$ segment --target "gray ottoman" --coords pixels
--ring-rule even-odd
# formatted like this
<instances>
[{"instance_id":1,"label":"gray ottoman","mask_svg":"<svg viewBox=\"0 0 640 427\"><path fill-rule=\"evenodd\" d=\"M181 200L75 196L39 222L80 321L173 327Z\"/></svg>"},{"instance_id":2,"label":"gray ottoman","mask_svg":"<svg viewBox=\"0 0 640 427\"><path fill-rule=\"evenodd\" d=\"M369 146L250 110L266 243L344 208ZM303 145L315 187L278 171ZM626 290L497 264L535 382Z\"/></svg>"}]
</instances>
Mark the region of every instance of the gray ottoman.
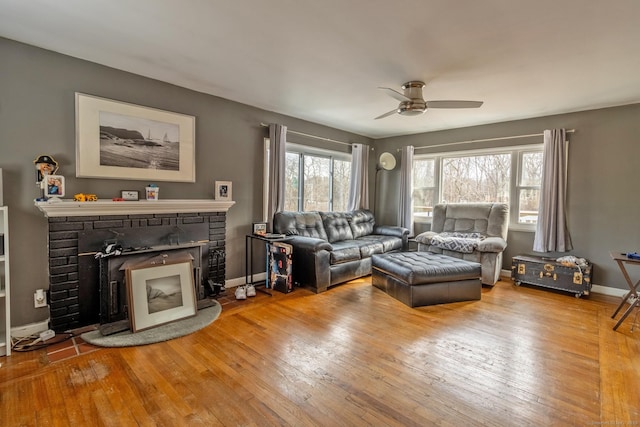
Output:
<instances>
[{"instance_id":1,"label":"gray ottoman","mask_svg":"<svg viewBox=\"0 0 640 427\"><path fill-rule=\"evenodd\" d=\"M481 296L481 264L444 255L427 252L401 252L399 253L372 255L372 284L398 300L411 307L474 300L479 300Z\"/></svg>"}]
</instances>

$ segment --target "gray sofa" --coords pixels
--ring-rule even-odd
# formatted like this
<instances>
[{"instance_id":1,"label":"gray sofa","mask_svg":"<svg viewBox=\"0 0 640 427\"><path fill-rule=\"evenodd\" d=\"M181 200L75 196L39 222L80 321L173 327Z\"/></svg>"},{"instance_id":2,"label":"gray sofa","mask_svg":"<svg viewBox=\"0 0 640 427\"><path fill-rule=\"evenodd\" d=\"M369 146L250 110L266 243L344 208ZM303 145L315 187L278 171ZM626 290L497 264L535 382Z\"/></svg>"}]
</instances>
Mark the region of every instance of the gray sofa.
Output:
<instances>
[{"instance_id":1,"label":"gray sofa","mask_svg":"<svg viewBox=\"0 0 640 427\"><path fill-rule=\"evenodd\" d=\"M458 204L439 204L434 207L431 230L417 235L415 239L418 243L418 251L425 251L442 254L471 261L480 263L482 275L481 279L483 284L492 286L498 281L502 264L502 254L507 245L507 235L509 219L509 205L501 203L462 203Z\"/></svg>"},{"instance_id":2,"label":"gray sofa","mask_svg":"<svg viewBox=\"0 0 640 427\"><path fill-rule=\"evenodd\" d=\"M407 250L409 229L396 226L377 225L373 214L367 210L358 210L350 212L297 212L285 211L275 213L273 221L273 232L287 235L287 243L293 246L293 280L303 286L309 286L318 293L326 291L328 287L371 274L371 255Z\"/></svg>"}]
</instances>

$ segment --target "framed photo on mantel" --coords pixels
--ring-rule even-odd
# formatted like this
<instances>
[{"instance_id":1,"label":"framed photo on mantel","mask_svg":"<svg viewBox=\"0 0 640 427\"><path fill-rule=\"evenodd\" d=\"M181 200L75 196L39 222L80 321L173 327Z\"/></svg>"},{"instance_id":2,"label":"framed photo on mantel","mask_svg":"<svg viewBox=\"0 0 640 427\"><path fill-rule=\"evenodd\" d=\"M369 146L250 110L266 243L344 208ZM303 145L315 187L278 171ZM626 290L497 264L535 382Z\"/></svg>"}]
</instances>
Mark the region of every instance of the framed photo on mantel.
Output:
<instances>
[{"instance_id":1,"label":"framed photo on mantel","mask_svg":"<svg viewBox=\"0 0 640 427\"><path fill-rule=\"evenodd\" d=\"M126 201L138 201L139 199L139 192L136 190L122 190L121 193L121 198Z\"/></svg>"},{"instance_id":2,"label":"framed photo on mantel","mask_svg":"<svg viewBox=\"0 0 640 427\"><path fill-rule=\"evenodd\" d=\"M215 185L214 200L225 201L232 201L232 182L228 181L215 181Z\"/></svg>"}]
</instances>

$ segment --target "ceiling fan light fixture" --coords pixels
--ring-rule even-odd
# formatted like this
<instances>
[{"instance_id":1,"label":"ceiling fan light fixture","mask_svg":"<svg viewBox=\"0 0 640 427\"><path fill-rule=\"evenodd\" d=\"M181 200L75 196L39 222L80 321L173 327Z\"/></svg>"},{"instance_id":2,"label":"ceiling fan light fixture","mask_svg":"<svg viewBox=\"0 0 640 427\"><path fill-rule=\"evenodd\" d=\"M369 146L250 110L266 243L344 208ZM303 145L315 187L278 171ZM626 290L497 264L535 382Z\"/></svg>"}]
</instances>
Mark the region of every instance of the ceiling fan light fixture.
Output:
<instances>
[{"instance_id":1,"label":"ceiling fan light fixture","mask_svg":"<svg viewBox=\"0 0 640 427\"><path fill-rule=\"evenodd\" d=\"M423 88L425 87L425 83L421 81L410 81L402 85L402 89L404 90L404 95L409 98L414 99L422 99L423 95Z\"/></svg>"},{"instance_id":2,"label":"ceiling fan light fixture","mask_svg":"<svg viewBox=\"0 0 640 427\"><path fill-rule=\"evenodd\" d=\"M421 111L422 110L411 110L407 109L409 110L400 110L399 113L400 114L404 116L417 116L422 114L426 111L425 110Z\"/></svg>"},{"instance_id":3,"label":"ceiling fan light fixture","mask_svg":"<svg viewBox=\"0 0 640 427\"><path fill-rule=\"evenodd\" d=\"M405 116L415 116L420 115L426 112L426 103L421 100L413 100L411 101L405 101L400 103L398 110L398 114Z\"/></svg>"},{"instance_id":4,"label":"ceiling fan light fixture","mask_svg":"<svg viewBox=\"0 0 640 427\"><path fill-rule=\"evenodd\" d=\"M379 87L380 89L385 90L387 94L396 99L401 101L397 109L383 114L374 119L380 119L397 113L403 116L416 116L425 113L428 108L478 108L484 103L481 101L448 100L425 101L423 94L423 90L425 83L421 81L410 81L402 85L403 94L391 88L385 87Z\"/></svg>"}]
</instances>

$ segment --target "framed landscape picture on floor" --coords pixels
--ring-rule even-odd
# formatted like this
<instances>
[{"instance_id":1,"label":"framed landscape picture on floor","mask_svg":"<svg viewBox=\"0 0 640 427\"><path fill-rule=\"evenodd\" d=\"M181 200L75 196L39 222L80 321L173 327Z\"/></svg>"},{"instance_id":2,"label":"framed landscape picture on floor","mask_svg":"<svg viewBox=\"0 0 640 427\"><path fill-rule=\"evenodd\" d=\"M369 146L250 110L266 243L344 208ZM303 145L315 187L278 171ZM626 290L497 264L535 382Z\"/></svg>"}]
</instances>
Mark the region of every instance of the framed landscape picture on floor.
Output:
<instances>
[{"instance_id":1,"label":"framed landscape picture on floor","mask_svg":"<svg viewBox=\"0 0 640 427\"><path fill-rule=\"evenodd\" d=\"M197 309L195 294L192 261L161 264L145 264L138 267L134 266L126 270L126 282L128 295L130 324L132 332L136 332L178 320L196 315Z\"/></svg>"}]
</instances>

